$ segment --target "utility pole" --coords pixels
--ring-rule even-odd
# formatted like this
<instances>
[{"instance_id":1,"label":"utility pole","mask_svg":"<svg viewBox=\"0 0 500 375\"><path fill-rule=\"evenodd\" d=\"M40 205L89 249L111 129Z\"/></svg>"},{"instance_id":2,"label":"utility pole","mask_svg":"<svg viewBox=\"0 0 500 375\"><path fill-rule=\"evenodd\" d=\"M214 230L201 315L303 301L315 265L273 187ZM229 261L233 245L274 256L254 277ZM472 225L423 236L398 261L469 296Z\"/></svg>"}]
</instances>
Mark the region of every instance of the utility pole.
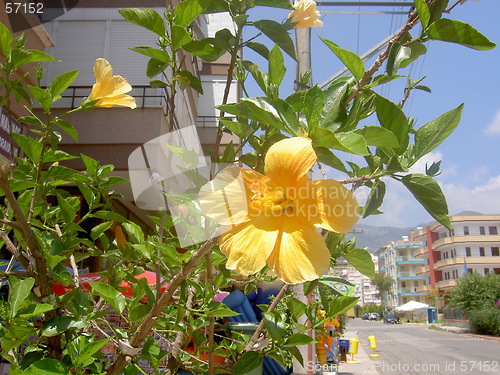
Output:
<instances>
[{"instance_id":1,"label":"utility pole","mask_svg":"<svg viewBox=\"0 0 500 375\"><path fill-rule=\"evenodd\" d=\"M298 92L301 88L300 81L302 76L306 71L311 69L311 28L307 27L308 28L299 28L295 29L296 43L296 53L297 59L295 73L295 79L294 90ZM304 360L305 367L311 361L316 364L315 358L316 358L314 345L302 345L297 346ZM294 297L307 305L309 304L308 297L304 295L303 284L296 284L293 288ZM312 374L312 372L307 370L301 363L294 358L293 361L293 375L305 375ZM303 317L298 319L300 324L307 324L307 318ZM312 338L315 338L315 334L311 330ZM308 83L310 86L311 80Z\"/></svg>"}]
</instances>

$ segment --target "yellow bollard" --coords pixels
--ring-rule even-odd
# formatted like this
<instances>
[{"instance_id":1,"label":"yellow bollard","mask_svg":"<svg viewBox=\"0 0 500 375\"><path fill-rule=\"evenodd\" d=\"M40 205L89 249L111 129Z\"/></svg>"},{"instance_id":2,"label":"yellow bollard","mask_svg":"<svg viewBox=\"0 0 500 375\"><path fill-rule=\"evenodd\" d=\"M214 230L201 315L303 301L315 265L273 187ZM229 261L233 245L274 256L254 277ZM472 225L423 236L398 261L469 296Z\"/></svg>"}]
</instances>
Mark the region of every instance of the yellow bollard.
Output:
<instances>
[{"instance_id":1,"label":"yellow bollard","mask_svg":"<svg viewBox=\"0 0 500 375\"><path fill-rule=\"evenodd\" d=\"M350 340L349 353L352 355L351 360L352 361L348 361L347 364L358 364L359 362L354 359L354 354L357 354L359 341L357 338L351 338Z\"/></svg>"},{"instance_id":2,"label":"yellow bollard","mask_svg":"<svg viewBox=\"0 0 500 375\"><path fill-rule=\"evenodd\" d=\"M375 336L371 335L367 337L370 343L370 349L374 350L373 351L373 354L368 355L371 357L379 357L379 355L375 353L375 349L377 348Z\"/></svg>"}]
</instances>

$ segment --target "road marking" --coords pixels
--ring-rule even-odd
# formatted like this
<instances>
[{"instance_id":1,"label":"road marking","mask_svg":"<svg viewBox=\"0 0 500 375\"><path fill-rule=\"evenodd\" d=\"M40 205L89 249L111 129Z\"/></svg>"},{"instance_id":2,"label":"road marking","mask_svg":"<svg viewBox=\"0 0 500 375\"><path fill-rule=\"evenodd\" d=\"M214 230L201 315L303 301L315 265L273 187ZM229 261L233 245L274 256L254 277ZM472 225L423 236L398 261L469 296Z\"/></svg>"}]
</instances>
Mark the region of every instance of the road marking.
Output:
<instances>
[{"instance_id":1,"label":"road marking","mask_svg":"<svg viewBox=\"0 0 500 375\"><path fill-rule=\"evenodd\" d=\"M402 338L400 339L395 339L381 340L377 340L377 342L390 342L403 341L424 340L444 340L465 341L482 341L485 339L479 338Z\"/></svg>"}]
</instances>

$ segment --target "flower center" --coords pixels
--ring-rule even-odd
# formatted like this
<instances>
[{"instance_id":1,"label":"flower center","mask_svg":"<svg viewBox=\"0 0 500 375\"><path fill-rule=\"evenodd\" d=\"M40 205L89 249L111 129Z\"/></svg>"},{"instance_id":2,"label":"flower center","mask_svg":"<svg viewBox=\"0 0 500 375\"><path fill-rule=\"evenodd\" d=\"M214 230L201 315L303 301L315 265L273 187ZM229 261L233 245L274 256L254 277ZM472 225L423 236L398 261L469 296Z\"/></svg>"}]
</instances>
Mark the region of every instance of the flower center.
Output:
<instances>
[{"instance_id":1,"label":"flower center","mask_svg":"<svg viewBox=\"0 0 500 375\"><path fill-rule=\"evenodd\" d=\"M249 187L253 194L249 201L251 207L261 211L261 210L270 211L274 213L280 213L286 210L293 210L294 200L285 196L285 195L281 189L272 189L267 187L263 187L259 181L255 181Z\"/></svg>"}]
</instances>

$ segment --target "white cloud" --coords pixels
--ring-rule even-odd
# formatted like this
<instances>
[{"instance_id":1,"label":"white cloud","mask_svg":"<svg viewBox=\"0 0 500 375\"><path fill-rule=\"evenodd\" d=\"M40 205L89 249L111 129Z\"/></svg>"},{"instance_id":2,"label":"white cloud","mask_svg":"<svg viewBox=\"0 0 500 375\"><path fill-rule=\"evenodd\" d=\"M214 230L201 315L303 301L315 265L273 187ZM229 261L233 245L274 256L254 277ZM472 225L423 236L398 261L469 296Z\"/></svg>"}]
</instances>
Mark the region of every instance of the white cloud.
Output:
<instances>
[{"instance_id":1,"label":"white cloud","mask_svg":"<svg viewBox=\"0 0 500 375\"><path fill-rule=\"evenodd\" d=\"M485 131L484 131L486 135L495 135L500 134L500 109L498 109L495 115L488 125L485 129Z\"/></svg>"}]
</instances>

